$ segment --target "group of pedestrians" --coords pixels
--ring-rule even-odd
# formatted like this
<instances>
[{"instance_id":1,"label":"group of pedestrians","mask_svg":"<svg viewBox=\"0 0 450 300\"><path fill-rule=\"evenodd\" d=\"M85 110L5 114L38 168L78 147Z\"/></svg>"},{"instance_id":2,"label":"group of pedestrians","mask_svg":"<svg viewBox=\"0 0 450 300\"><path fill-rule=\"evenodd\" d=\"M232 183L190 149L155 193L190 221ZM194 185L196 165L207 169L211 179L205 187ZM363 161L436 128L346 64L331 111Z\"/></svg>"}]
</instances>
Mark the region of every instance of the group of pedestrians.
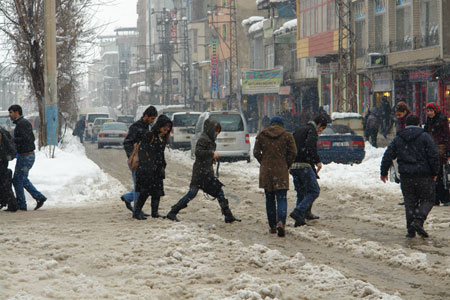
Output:
<instances>
[{"instance_id":1,"label":"group of pedestrians","mask_svg":"<svg viewBox=\"0 0 450 300\"><path fill-rule=\"evenodd\" d=\"M147 199L151 196L151 218L160 218L159 209L160 198L164 195L164 185L166 162L164 153L170 134L173 125L171 120L163 115L159 116L155 124L150 128L158 114L155 107L151 106L144 111L142 118L130 126L128 135L124 142L124 148L129 159L136 150L139 163L137 169L131 171L135 187L132 192L122 195L121 199L132 213L133 218L144 221L149 215L144 213L142 209ZM221 130L220 124L211 118L205 121L203 132L197 142L191 182L188 193L172 206L166 217L173 221L179 221L177 215L180 210L187 207L188 203L195 198L200 189L218 200L225 222L230 223L241 220L234 217L230 209L228 200L226 199L222 188L223 184L214 175L213 165L219 158L216 148L216 139ZM133 200L134 205L130 205Z\"/></svg>"},{"instance_id":2,"label":"group of pedestrians","mask_svg":"<svg viewBox=\"0 0 450 300\"><path fill-rule=\"evenodd\" d=\"M23 117L23 112L21 106L17 105L13 105L8 108L10 118L15 125L13 137L5 129L0 130L0 196L1 194L0 208L7 207L6 211L14 212L18 210L27 211L27 204L25 194L25 189L37 201L34 210L40 209L47 199L42 193L37 190L28 178L29 173L35 162L35 139L31 123ZM8 168L9 160L17 159L13 176L11 171ZM15 195L12 191L12 186L14 187Z\"/></svg>"}]
</instances>

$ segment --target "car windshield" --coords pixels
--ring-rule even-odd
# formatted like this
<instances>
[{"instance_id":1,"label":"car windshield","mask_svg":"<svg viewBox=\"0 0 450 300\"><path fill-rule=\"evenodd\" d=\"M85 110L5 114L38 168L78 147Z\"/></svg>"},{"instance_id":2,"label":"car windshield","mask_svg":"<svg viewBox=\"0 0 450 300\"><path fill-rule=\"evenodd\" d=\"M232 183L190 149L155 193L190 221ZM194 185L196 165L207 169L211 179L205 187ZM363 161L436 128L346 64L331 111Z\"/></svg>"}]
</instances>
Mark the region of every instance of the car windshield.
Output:
<instances>
[{"instance_id":1,"label":"car windshield","mask_svg":"<svg viewBox=\"0 0 450 300\"><path fill-rule=\"evenodd\" d=\"M174 115L173 118L173 126L176 127L185 127L189 126L192 127L196 124L199 117L199 114L181 114L179 115Z\"/></svg>"},{"instance_id":2,"label":"car windshield","mask_svg":"<svg viewBox=\"0 0 450 300\"><path fill-rule=\"evenodd\" d=\"M118 118L118 122L129 123L133 123L134 121L134 117L130 116L119 116Z\"/></svg>"},{"instance_id":3,"label":"car windshield","mask_svg":"<svg viewBox=\"0 0 450 300\"><path fill-rule=\"evenodd\" d=\"M107 118L110 116L107 114L89 114L88 117L88 122L90 123L92 123L96 120L94 119L101 118Z\"/></svg>"},{"instance_id":4,"label":"car windshield","mask_svg":"<svg viewBox=\"0 0 450 300\"><path fill-rule=\"evenodd\" d=\"M126 131L128 130L126 124L122 123L112 122L108 123L103 124L102 129L103 130L121 130Z\"/></svg>"},{"instance_id":5,"label":"car windshield","mask_svg":"<svg viewBox=\"0 0 450 300\"><path fill-rule=\"evenodd\" d=\"M109 119L96 119L94 123L95 126L103 125L105 123L109 122L113 122L113 120Z\"/></svg>"},{"instance_id":6,"label":"car windshield","mask_svg":"<svg viewBox=\"0 0 450 300\"><path fill-rule=\"evenodd\" d=\"M355 134L353 130L347 126L345 125L337 124L333 124L328 126L323 130L322 135L344 134Z\"/></svg>"},{"instance_id":7,"label":"car windshield","mask_svg":"<svg viewBox=\"0 0 450 300\"><path fill-rule=\"evenodd\" d=\"M244 130L244 126L243 121L240 114L215 114L211 115L211 119L213 119L219 122L222 128L222 131L227 132L243 131Z\"/></svg>"}]
</instances>

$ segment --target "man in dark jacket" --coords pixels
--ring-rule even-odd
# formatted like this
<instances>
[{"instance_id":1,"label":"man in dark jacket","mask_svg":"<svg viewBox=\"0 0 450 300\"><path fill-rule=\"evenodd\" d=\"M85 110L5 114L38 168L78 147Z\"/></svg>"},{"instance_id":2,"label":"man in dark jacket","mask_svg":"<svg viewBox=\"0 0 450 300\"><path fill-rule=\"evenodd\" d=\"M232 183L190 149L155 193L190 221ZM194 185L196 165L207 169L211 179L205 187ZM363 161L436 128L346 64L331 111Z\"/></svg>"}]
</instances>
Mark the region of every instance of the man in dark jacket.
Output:
<instances>
[{"instance_id":1,"label":"man in dark jacket","mask_svg":"<svg viewBox=\"0 0 450 300\"><path fill-rule=\"evenodd\" d=\"M77 122L74 129L73 134L74 136L78 136L80 140L80 143L84 144L83 143L83 139L85 127L85 118L81 117L80 118Z\"/></svg>"},{"instance_id":2,"label":"man in dark jacket","mask_svg":"<svg viewBox=\"0 0 450 300\"><path fill-rule=\"evenodd\" d=\"M450 201L448 187L445 189L444 181L443 170L450 156L450 134L449 123L446 117L442 114L438 104L433 102L426 105L427 121L425 127L425 131L431 135L437 146L440 157L440 171L437 178L436 183L435 205L439 206L441 202L445 206L450 206Z\"/></svg>"},{"instance_id":3,"label":"man in dark jacket","mask_svg":"<svg viewBox=\"0 0 450 300\"><path fill-rule=\"evenodd\" d=\"M381 180L386 183L388 179L388 172L393 160L397 158L401 184L405 205L407 232L406 237L410 238L415 237L416 233L424 237L428 237L423 225L427 217L433 206L434 186L434 182L439 171L439 156L436 145L430 135L425 132L419 125L420 121L418 117L414 115L407 116L406 123L407 127L397 135L385 151L381 164Z\"/></svg>"},{"instance_id":4,"label":"man in dark jacket","mask_svg":"<svg viewBox=\"0 0 450 300\"><path fill-rule=\"evenodd\" d=\"M1 127L0 128L0 209L7 206L6 211L15 212L18 208L17 201L12 190L12 171L8 168L9 160L16 158L11 156L11 152L16 149L11 149L14 145L12 138L7 130ZM7 145L9 140L12 145Z\"/></svg>"},{"instance_id":5,"label":"man in dark jacket","mask_svg":"<svg viewBox=\"0 0 450 300\"><path fill-rule=\"evenodd\" d=\"M293 164L290 172L294 180L294 184L297 194L296 208L292 211L290 215L295 221L295 227L299 226L306 225L305 219L316 219L320 218L311 213L311 209L314 201L318 198L320 191L317 179L317 175L320 171L322 167L321 161L317 151L317 147L318 135L327 127L327 120L323 115L319 115L312 121L308 122L308 124L299 128L294 134L294 137L297 149L297 155Z\"/></svg>"},{"instance_id":6,"label":"man in dark jacket","mask_svg":"<svg viewBox=\"0 0 450 300\"><path fill-rule=\"evenodd\" d=\"M142 141L146 134L149 130L150 125L154 122L157 116L157 109L153 106L149 106L144 112L141 119L132 124L129 129L128 134L123 143L127 158L129 158L132 153L134 149L134 145ZM121 196L121 200L125 203L126 207L131 211L133 211L133 207L137 206L135 205L139 195L136 191L136 171L131 171L134 185L134 187L132 191ZM131 204L132 200L134 204L132 208ZM147 214L143 213L145 216L149 216Z\"/></svg>"},{"instance_id":7,"label":"man in dark jacket","mask_svg":"<svg viewBox=\"0 0 450 300\"><path fill-rule=\"evenodd\" d=\"M189 192L183 197L173 206L167 216L168 219L179 222L176 216L181 209L186 208L188 203L193 199L194 199L200 189L212 196L217 198L223 215L225 216L225 222L230 223L241 220L234 217L229 207L228 201L225 197L222 189L222 185L218 179L214 176L213 163L219 159L219 155L216 151L216 145L215 141L217 136L221 130L220 124L214 119L209 118L205 121L203 131L195 147L195 161L193 166L192 177Z\"/></svg>"},{"instance_id":8,"label":"man in dark jacket","mask_svg":"<svg viewBox=\"0 0 450 300\"><path fill-rule=\"evenodd\" d=\"M378 111L374 106L365 117L364 120L364 129L366 140L370 142L372 146L376 148L377 146L377 140L378 132L380 125L380 120L378 115Z\"/></svg>"},{"instance_id":9,"label":"man in dark jacket","mask_svg":"<svg viewBox=\"0 0 450 300\"><path fill-rule=\"evenodd\" d=\"M35 210L39 209L47 199L44 195L39 192L28 179L29 172L34 164L35 160L35 143L34 145L35 138L32 129L31 123L23 117L22 108L18 105L13 105L8 109L10 118L16 125L14 132L14 141L17 151L17 160L14 173L13 182L20 211L21 210L27 211L27 205L24 190L25 188L37 202Z\"/></svg>"}]
</instances>

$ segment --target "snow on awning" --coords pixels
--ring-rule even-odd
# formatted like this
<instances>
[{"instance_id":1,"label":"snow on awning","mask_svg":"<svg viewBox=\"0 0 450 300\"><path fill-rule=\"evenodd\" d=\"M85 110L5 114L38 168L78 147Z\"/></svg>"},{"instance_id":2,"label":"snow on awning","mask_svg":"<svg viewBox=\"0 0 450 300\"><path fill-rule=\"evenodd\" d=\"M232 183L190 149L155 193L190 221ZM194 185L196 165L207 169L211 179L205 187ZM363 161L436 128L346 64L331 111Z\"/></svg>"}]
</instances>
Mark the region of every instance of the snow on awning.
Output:
<instances>
[{"instance_id":1,"label":"snow on awning","mask_svg":"<svg viewBox=\"0 0 450 300\"><path fill-rule=\"evenodd\" d=\"M264 17L260 16L252 16L242 21L242 26L250 26L257 22L263 21L264 19Z\"/></svg>"},{"instance_id":2,"label":"snow on awning","mask_svg":"<svg viewBox=\"0 0 450 300\"><path fill-rule=\"evenodd\" d=\"M296 30L297 26L297 19L293 19L284 23L281 27L273 32L274 37L275 36L288 33L289 32Z\"/></svg>"},{"instance_id":3,"label":"snow on awning","mask_svg":"<svg viewBox=\"0 0 450 300\"><path fill-rule=\"evenodd\" d=\"M253 25L250 26L249 30L249 34L251 34L259 31L263 29L264 21L264 20L253 24Z\"/></svg>"},{"instance_id":4,"label":"snow on awning","mask_svg":"<svg viewBox=\"0 0 450 300\"><path fill-rule=\"evenodd\" d=\"M139 92L142 93L150 93L151 91L150 87L146 86L140 86L138 89Z\"/></svg>"}]
</instances>

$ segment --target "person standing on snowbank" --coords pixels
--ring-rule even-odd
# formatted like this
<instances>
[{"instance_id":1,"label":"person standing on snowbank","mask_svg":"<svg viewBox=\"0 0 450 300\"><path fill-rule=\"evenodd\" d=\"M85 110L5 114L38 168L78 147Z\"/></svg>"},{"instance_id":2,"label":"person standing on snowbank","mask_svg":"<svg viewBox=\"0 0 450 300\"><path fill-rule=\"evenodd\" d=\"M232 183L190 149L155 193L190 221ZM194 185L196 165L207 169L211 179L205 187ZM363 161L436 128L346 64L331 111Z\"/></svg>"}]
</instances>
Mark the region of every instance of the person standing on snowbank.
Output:
<instances>
[{"instance_id":1,"label":"person standing on snowbank","mask_svg":"<svg viewBox=\"0 0 450 300\"><path fill-rule=\"evenodd\" d=\"M179 200L171 209L167 215L167 218L173 221L179 221L177 215L180 210L187 207L187 205L191 200L195 198L200 188L206 193L218 199L219 204L221 208L222 213L225 217L225 223L231 223L237 221L242 221L234 217L229 207L229 203L225 196L222 188L223 184L214 176L213 163L219 159L219 155L216 151L216 144L215 140L221 131L221 127L218 121L209 118L205 121L203 131L195 147L195 161L193 166L192 177L188 193Z\"/></svg>"},{"instance_id":2,"label":"person standing on snowbank","mask_svg":"<svg viewBox=\"0 0 450 300\"><path fill-rule=\"evenodd\" d=\"M312 121L296 130L294 136L297 149L297 155L291 168L290 172L293 177L295 189L297 194L296 208L292 211L290 215L295 221L295 227L306 225L305 219L311 220L320 218L311 213L311 209L314 202L318 197L320 193L320 189L317 180L318 174L322 168L322 164L317 151L317 146L318 136L327 126L327 120L323 115L319 115Z\"/></svg>"},{"instance_id":3,"label":"person standing on snowbank","mask_svg":"<svg viewBox=\"0 0 450 300\"><path fill-rule=\"evenodd\" d=\"M42 207L47 198L35 188L28 178L29 172L34 164L35 160L35 145L34 143L35 139L31 123L23 117L22 107L18 105L13 105L8 108L10 118L16 125L14 132L14 141L17 151L17 159L13 179L13 183L19 207L20 210L27 211L27 205L24 190L25 188L37 202L36 207L33 209L36 210Z\"/></svg>"},{"instance_id":4,"label":"person standing on snowbank","mask_svg":"<svg viewBox=\"0 0 450 300\"><path fill-rule=\"evenodd\" d=\"M161 115L151 130L144 135L138 152L139 158L139 165L136 171L136 191L139 195L133 214L133 218L140 220L144 220L147 218L141 213L144 205L148 197L151 196L151 218L161 218L158 212L160 199L164 194L164 188L163 181L165 178L165 173L166 163L164 153L166 145L170 137L170 132L173 125L169 118L165 115Z\"/></svg>"},{"instance_id":5,"label":"person standing on snowbank","mask_svg":"<svg viewBox=\"0 0 450 300\"><path fill-rule=\"evenodd\" d=\"M440 170L436 182L436 191L434 204L438 206L441 202L445 206L450 206L449 191L445 187L444 182L443 169L450 156L450 134L449 123L446 117L441 112L437 103L430 103L426 105L427 121L424 129L431 135L437 146L440 158Z\"/></svg>"},{"instance_id":6,"label":"person standing on snowbank","mask_svg":"<svg viewBox=\"0 0 450 300\"><path fill-rule=\"evenodd\" d=\"M134 145L142 141L144 137L149 130L150 125L154 122L158 114L156 108L153 106L149 106L144 112L140 120L137 121L130 126L127 136L123 143L127 158L129 158L132 153L134 149ZM134 189L130 192L125 194L120 197L130 211L133 211L133 207L131 206L131 202L134 201L134 207L136 206L136 202L139 196L136 192L136 171L131 170L134 185ZM147 217L149 215L143 214Z\"/></svg>"},{"instance_id":7,"label":"person standing on snowbank","mask_svg":"<svg viewBox=\"0 0 450 300\"><path fill-rule=\"evenodd\" d=\"M420 121L418 117L414 115L409 115L406 120L406 128L397 135L385 151L381 164L381 180L386 183L388 179L388 172L393 160L397 158L401 184L401 189L404 196L407 233L406 237L411 238L415 237L417 233L423 237L428 237L428 233L424 230L423 225L427 217L433 206L435 181L439 172L439 155L435 144L431 136L423 129L419 127Z\"/></svg>"},{"instance_id":8,"label":"person standing on snowbank","mask_svg":"<svg viewBox=\"0 0 450 300\"><path fill-rule=\"evenodd\" d=\"M289 188L289 169L294 161L297 151L294 139L292 134L284 129L284 119L278 116L276 116L271 119L269 127L258 134L255 144L253 154L260 164L259 187L264 189L266 200L266 210L270 229L269 233L277 233L281 237L285 237L285 227L287 211L287 191Z\"/></svg>"}]
</instances>

